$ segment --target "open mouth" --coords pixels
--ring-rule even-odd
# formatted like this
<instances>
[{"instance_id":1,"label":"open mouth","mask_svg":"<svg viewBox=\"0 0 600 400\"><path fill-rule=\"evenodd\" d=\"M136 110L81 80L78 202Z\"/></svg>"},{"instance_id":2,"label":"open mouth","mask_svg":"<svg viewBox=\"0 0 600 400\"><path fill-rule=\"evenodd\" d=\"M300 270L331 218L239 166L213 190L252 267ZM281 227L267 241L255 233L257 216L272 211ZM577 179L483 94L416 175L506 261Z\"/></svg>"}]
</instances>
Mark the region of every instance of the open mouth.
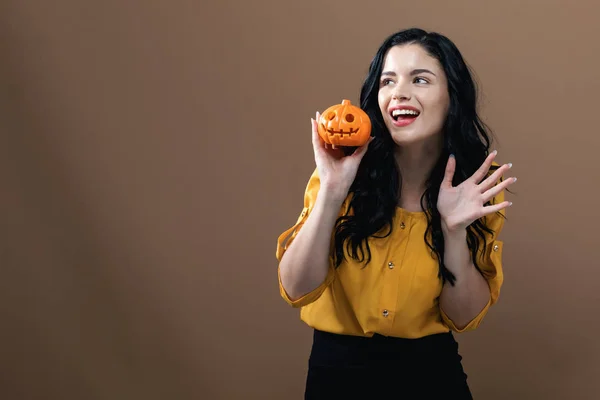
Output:
<instances>
[{"instance_id":1,"label":"open mouth","mask_svg":"<svg viewBox=\"0 0 600 400\"><path fill-rule=\"evenodd\" d=\"M393 120L392 124L397 127L405 127L413 123L419 116L420 112L414 109L410 108L402 108L400 109L396 109L392 110L390 114Z\"/></svg>"},{"instance_id":2,"label":"open mouth","mask_svg":"<svg viewBox=\"0 0 600 400\"><path fill-rule=\"evenodd\" d=\"M391 112L391 117L396 121L409 120L413 120L417 118L420 114L418 111L409 109L396 109Z\"/></svg>"}]
</instances>

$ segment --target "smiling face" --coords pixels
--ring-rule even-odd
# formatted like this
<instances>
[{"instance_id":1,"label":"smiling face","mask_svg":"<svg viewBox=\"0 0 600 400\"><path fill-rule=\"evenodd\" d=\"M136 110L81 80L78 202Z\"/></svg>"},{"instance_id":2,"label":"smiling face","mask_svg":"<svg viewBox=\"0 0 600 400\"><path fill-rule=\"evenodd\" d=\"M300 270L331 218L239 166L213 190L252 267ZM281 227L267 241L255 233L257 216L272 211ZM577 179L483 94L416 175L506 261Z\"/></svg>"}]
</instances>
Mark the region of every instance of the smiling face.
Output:
<instances>
[{"instance_id":1,"label":"smiling face","mask_svg":"<svg viewBox=\"0 0 600 400\"><path fill-rule=\"evenodd\" d=\"M378 102L384 122L396 144L403 146L424 142L441 143L442 131L450 103L446 76L443 69L438 60L428 54L420 45L412 44L393 46L386 54L380 80L380 86L378 94Z\"/></svg>"}]
</instances>

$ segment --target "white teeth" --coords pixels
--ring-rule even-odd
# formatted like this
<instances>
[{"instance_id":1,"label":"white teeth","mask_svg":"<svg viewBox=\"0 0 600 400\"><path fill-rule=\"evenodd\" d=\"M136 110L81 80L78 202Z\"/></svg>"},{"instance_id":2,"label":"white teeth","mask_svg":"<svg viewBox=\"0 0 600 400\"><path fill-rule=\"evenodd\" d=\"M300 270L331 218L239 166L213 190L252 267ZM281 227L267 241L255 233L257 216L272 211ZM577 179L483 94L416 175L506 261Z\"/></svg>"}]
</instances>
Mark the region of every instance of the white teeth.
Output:
<instances>
[{"instance_id":1,"label":"white teeth","mask_svg":"<svg viewBox=\"0 0 600 400\"><path fill-rule=\"evenodd\" d=\"M401 115L419 115L419 112L413 110L403 109L395 109L397 110L393 110L392 115L394 117Z\"/></svg>"}]
</instances>

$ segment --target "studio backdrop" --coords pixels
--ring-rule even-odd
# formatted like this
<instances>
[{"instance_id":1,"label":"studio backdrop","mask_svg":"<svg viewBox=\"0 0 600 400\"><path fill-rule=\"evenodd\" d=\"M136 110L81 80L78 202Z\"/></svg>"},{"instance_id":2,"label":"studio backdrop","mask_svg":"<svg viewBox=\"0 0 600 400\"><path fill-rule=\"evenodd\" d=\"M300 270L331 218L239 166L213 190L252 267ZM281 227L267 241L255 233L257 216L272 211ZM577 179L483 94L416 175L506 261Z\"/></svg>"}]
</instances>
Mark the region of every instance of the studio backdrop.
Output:
<instances>
[{"instance_id":1,"label":"studio backdrop","mask_svg":"<svg viewBox=\"0 0 600 400\"><path fill-rule=\"evenodd\" d=\"M414 26L443 33L456 42L475 73L481 89L481 113L495 134L499 162L512 162L519 181L508 196L513 201L502 236L505 279L500 298L477 331L456 335L475 399L597 399L600 394L600 349L597 338L600 292L598 182L600 59L597 50L599 4L589 1L373 1L228 1L4 0L0 18L0 398L8 400L302 399L312 332L278 294L275 252L277 235L294 224L302 208L305 185L314 168L309 118L345 98L357 103L362 81L379 43L392 32Z\"/></svg>"}]
</instances>

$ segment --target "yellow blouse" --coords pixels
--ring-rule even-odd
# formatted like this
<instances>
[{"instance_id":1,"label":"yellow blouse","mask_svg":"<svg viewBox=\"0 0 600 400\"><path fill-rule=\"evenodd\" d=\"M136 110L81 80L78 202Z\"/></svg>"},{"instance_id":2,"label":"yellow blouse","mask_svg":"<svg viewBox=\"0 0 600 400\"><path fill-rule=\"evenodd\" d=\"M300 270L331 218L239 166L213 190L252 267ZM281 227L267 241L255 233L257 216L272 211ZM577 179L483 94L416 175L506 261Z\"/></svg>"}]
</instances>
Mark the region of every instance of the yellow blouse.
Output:
<instances>
[{"instance_id":1,"label":"yellow blouse","mask_svg":"<svg viewBox=\"0 0 600 400\"><path fill-rule=\"evenodd\" d=\"M487 246L483 258L477 257L478 264L490 286L491 295L488 303L472 321L462 329L458 329L438 305L443 283L438 277L438 264L424 240L427 223L425 212L410 212L398 207L393 223L393 233L387 238L369 240L372 256L371 263L365 268L346 254L347 259L335 270L331 256L328 274L325 281L313 291L294 301L290 299L279 280L280 293L284 300L293 307L300 308L300 318L310 327L333 333L370 337L375 333L394 337L413 338L450 331L463 332L477 328L491 306L497 301L503 280L501 255L504 243L496 239L504 224L504 219L494 213L487 217L488 226L496 233L487 236ZM280 261L285 251L292 242L313 208L320 185L318 174L316 169L309 179L304 196L304 207L295 225L281 234L277 241L276 258ZM340 215L344 214L349 204L350 195L340 208ZM503 201L504 192L495 197L497 202Z\"/></svg>"}]
</instances>

